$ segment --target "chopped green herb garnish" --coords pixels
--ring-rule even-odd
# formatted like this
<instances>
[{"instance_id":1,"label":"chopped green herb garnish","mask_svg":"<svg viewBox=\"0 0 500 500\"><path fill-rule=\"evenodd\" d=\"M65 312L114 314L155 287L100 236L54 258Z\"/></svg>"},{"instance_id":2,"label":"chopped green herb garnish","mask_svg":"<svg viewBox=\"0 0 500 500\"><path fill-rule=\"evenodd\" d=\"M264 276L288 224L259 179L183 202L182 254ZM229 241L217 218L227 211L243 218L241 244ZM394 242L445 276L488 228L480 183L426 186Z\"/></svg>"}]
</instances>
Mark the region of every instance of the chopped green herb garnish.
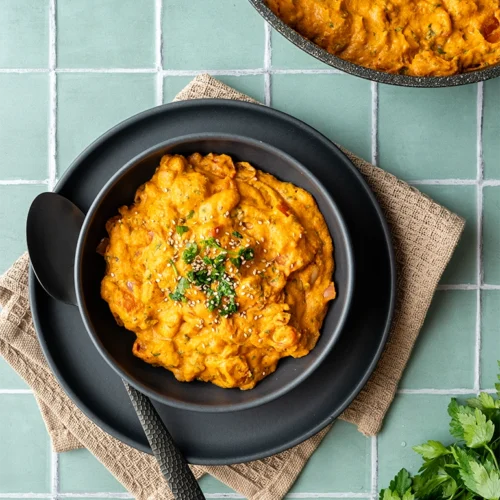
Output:
<instances>
[{"instance_id":1,"label":"chopped green herb garnish","mask_svg":"<svg viewBox=\"0 0 500 500\"><path fill-rule=\"evenodd\" d=\"M189 287L189 282L187 278L183 277L178 281L175 291L173 292L175 293L170 293L169 296L172 300L177 301L181 301L185 302L186 300L185 295L184 297L185 292Z\"/></svg>"},{"instance_id":2,"label":"chopped green herb garnish","mask_svg":"<svg viewBox=\"0 0 500 500\"><path fill-rule=\"evenodd\" d=\"M185 232L189 231L189 227L187 226L176 226L176 231L181 237Z\"/></svg>"},{"instance_id":3,"label":"chopped green herb garnish","mask_svg":"<svg viewBox=\"0 0 500 500\"><path fill-rule=\"evenodd\" d=\"M158 250L161 248L162 244L160 241L156 246L155 249Z\"/></svg>"},{"instance_id":4,"label":"chopped green herb garnish","mask_svg":"<svg viewBox=\"0 0 500 500\"><path fill-rule=\"evenodd\" d=\"M157 353L152 353L152 356L157 357L161 355L161 353L159 352Z\"/></svg>"},{"instance_id":5,"label":"chopped green herb garnish","mask_svg":"<svg viewBox=\"0 0 500 500\"><path fill-rule=\"evenodd\" d=\"M437 50L438 53L442 55L447 53L441 48L443 47L438 46L436 50Z\"/></svg>"},{"instance_id":6,"label":"chopped green herb garnish","mask_svg":"<svg viewBox=\"0 0 500 500\"><path fill-rule=\"evenodd\" d=\"M241 267L242 263L242 261L240 257L235 257L237 258L231 257L229 261L239 269Z\"/></svg>"},{"instance_id":7,"label":"chopped green herb garnish","mask_svg":"<svg viewBox=\"0 0 500 500\"><path fill-rule=\"evenodd\" d=\"M176 276L177 278L179 275L179 273L173 260L171 259L170 258L169 262L171 265L173 269Z\"/></svg>"},{"instance_id":8,"label":"chopped green herb garnish","mask_svg":"<svg viewBox=\"0 0 500 500\"><path fill-rule=\"evenodd\" d=\"M218 244L215 238L214 237L210 237L207 239L202 241L202 243L205 247L209 247L218 249L221 251L227 252L226 251L226 250Z\"/></svg>"},{"instance_id":9,"label":"chopped green herb garnish","mask_svg":"<svg viewBox=\"0 0 500 500\"><path fill-rule=\"evenodd\" d=\"M244 238L243 237L243 235L237 231L233 231L232 234L234 236L240 239Z\"/></svg>"},{"instance_id":10,"label":"chopped green herb garnish","mask_svg":"<svg viewBox=\"0 0 500 500\"><path fill-rule=\"evenodd\" d=\"M199 250L197 244L193 242L188 244L182 255L182 258L186 263L191 264L194 260L198 254Z\"/></svg>"},{"instance_id":11,"label":"chopped green herb garnish","mask_svg":"<svg viewBox=\"0 0 500 500\"><path fill-rule=\"evenodd\" d=\"M187 214L186 219L188 220L192 218L194 216L195 212L194 210L189 210L191 211Z\"/></svg>"},{"instance_id":12,"label":"chopped green herb garnish","mask_svg":"<svg viewBox=\"0 0 500 500\"><path fill-rule=\"evenodd\" d=\"M254 257L254 252L252 248L248 247L247 248L241 249L239 250L238 255L242 257L245 260L252 260Z\"/></svg>"}]
</instances>

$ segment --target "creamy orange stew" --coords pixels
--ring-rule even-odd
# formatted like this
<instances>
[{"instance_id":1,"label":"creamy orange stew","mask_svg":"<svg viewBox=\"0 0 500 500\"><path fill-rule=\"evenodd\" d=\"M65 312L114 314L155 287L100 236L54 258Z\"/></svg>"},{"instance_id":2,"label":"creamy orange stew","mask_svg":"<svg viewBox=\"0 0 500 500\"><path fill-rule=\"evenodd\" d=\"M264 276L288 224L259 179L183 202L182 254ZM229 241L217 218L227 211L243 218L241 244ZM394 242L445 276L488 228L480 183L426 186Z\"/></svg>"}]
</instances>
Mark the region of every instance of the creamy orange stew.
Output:
<instances>
[{"instance_id":1,"label":"creamy orange stew","mask_svg":"<svg viewBox=\"0 0 500 500\"><path fill-rule=\"evenodd\" d=\"M336 293L332 278L334 265L332 241L325 222L312 196L304 190L261 171L244 162L234 164L229 155L194 155L187 157L164 155L154 177L137 191L134 205L119 208L119 215L107 222L109 241L105 243L106 273L100 290L117 321L137 335L132 352L146 362L170 370L179 381L203 380L227 388L252 389L258 381L274 372L281 357L304 357L316 344L329 301L335 298Z\"/></svg>"},{"instance_id":2,"label":"creamy orange stew","mask_svg":"<svg viewBox=\"0 0 500 500\"><path fill-rule=\"evenodd\" d=\"M500 0L266 0L270 8L287 24L329 52L354 63L381 71L419 76L443 76L473 70L500 62Z\"/></svg>"}]
</instances>

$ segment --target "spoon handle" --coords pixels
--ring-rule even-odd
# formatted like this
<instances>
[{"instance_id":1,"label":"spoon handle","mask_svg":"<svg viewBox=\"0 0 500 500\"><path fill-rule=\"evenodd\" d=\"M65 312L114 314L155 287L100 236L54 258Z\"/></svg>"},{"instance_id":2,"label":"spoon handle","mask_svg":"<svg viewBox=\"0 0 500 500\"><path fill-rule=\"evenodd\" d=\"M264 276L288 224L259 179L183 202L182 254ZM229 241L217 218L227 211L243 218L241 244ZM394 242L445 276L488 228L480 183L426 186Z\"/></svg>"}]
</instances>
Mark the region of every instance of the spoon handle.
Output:
<instances>
[{"instance_id":1,"label":"spoon handle","mask_svg":"<svg viewBox=\"0 0 500 500\"><path fill-rule=\"evenodd\" d=\"M176 500L201 500L205 499L197 481L182 454L175 444L171 436L149 398L129 385L124 381L125 386L151 447L160 467L161 471L167 482Z\"/></svg>"}]
</instances>

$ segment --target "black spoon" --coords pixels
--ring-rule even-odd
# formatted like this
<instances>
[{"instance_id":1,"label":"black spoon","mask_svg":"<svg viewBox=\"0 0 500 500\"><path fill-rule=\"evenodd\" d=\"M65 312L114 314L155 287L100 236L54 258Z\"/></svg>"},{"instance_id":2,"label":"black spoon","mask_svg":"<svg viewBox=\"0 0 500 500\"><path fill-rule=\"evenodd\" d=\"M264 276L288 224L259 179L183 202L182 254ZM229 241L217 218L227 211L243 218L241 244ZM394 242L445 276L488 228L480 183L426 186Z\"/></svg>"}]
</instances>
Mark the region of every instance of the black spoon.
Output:
<instances>
[{"instance_id":1,"label":"black spoon","mask_svg":"<svg viewBox=\"0 0 500 500\"><path fill-rule=\"evenodd\" d=\"M72 202L58 194L47 192L39 195L33 202L28 213L27 226L27 244L32 266L38 280L47 293L57 300L73 305L77 304L74 279L74 263L78 238L85 216ZM200 500L205 498L195 478L184 457L176 445L149 398L123 381L132 403L163 474L175 498L179 500Z\"/></svg>"}]
</instances>

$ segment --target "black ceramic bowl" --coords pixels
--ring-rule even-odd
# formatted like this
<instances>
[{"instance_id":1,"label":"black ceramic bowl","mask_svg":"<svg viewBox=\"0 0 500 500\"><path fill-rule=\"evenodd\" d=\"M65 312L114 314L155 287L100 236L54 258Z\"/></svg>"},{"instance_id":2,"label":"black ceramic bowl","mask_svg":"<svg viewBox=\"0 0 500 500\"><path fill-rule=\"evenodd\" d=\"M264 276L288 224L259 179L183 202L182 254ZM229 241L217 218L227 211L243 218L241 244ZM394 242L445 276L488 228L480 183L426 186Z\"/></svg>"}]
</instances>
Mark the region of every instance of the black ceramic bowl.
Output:
<instances>
[{"instance_id":1,"label":"black ceramic bowl","mask_svg":"<svg viewBox=\"0 0 500 500\"><path fill-rule=\"evenodd\" d=\"M301 49L324 63L347 73L373 81L398 86L431 88L456 86L480 82L500 76L500 63L481 69L455 75L438 77L418 77L388 73L367 68L342 59L328 52L303 36L286 24L267 7L265 0L248 0L270 25L290 41Z\"/></svg>"},{"instance_id":2,"label":"black ceramic bowl","mask_svg":"<svg viewBox=\"0 0 500 500\"><path fill-rule=\"evenodd\" d=\"M75 264L75 280L78 305L86 327L99 352L118 374L139 390L159 402L179 408L199 411L220 412L242 410L261 405L281 396L302 382L320 365L339 337L349 309L353 288L353 259L348 232L335 203L317 179L303 166L286 154L271 146L259 141L231 135L196 134L182 137L160 144L134 158L111 178L100 192L87 214L78 242ZM309 191L314 197L327 223L334 242L335 273L334 277L339 296L331 303L324 322L321 336L315 348L305 357L298 359L287 358L281 361L275 373L264 379L253 390L223 389L212 384L200 382L183 383L176 380L171 372L162 368L155 368L134 356L131 349L136 335L119 326L112 315L107 304L100 296L100 284L105 271L104 258L96 252L99 242L106 236L105 225L107 220L117 214L118 207L132 203L137 188L152 177L163 155L169 153L190 154L194 152L228 154L235 160L245 160L285 181L291 182Z\"/></svg>"}]
</instances>

